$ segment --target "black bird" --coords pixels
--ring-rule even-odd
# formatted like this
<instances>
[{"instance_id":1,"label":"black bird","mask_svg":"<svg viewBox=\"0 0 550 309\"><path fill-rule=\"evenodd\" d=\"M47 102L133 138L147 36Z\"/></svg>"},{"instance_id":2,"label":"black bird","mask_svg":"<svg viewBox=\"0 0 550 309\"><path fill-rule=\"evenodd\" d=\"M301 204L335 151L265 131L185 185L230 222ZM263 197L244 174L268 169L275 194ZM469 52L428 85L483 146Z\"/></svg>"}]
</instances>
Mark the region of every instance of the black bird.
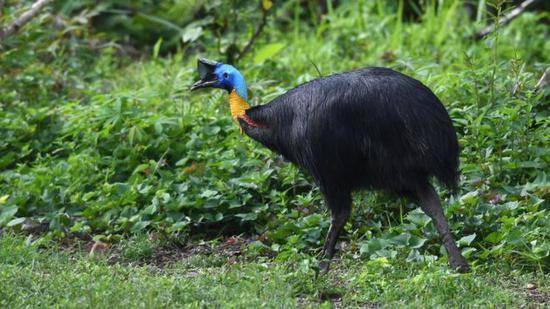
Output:
<instances>
[{"instance_id":1,"label":"black bird","mask_svg":"<svg viewBox=\"0 0 550 309\"><path fill-rule=\"evenodd\" d=\"M451 267L463 272L469 271L468 264L457 247L444 215L438 195L430 182L432 176L448 188L455 189L458 183L459 148L455 130L448 114L441 102L430 89L417 80L387 68L373 67L322 77L298 86L265 105L250 107L247 103L247 86L241 73L231 65L200 58L197 65L201 79L192 86L191 90L208 87L224 89L229 93L231 114L245 134L286 158L310 174L321 190L332 216L331 224L324 246L325 262L322 267L327 271L339 235L350 215L352 204L351 194L353 190L364 189L381 190L419 203L423 211L432 218L448 253Z\"/></svg>"}]
</instances>

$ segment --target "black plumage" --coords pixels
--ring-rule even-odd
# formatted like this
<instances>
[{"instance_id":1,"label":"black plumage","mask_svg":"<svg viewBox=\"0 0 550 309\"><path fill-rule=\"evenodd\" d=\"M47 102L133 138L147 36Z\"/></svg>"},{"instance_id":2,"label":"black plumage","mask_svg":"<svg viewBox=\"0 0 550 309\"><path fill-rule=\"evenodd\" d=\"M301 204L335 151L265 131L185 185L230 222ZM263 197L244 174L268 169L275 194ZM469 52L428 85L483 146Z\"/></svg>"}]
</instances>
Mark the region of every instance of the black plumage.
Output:
<instances>
[{"instance_id":1,"label":"black plumage","mask_svg":"<svg viewBox=\"0 0 550 309\"><path fill-rule=\"evenodd\" d=\"M458 176L458 145L454 128L446 110L436 96L420 82L405 75L386 68L368 68L317 79L297 87L265 105L253 107L245 112L252 119L264 126L258 129L241 120L241 125L245 133L307 171L324 192L334 188L349 190L364 188L378 189L413 198L419 187L428 183L431 175L450 188L456 187Z\"/></svg>"},{"instance_id":2,"label":"black plumage","mask_svg":"<svg viewBox=\"0 0 550 309\"><path fill-rule=\"evenodd\" d=\"M265 105L252 107L246 111L246 117L239 117L240 126L248 136L283 156L311 175L323 194L332 216L331 226L325 242L326 270L333 255L337 238L351 211L351 192L360 189L371 189L384 191L419 202L423 210L432 218L448 252L451 266L462 271L468 270L468 266L456 245L443 214L438 196L430 182L432 176L451 189L457 186L459 174L459 148L455 131L447 111L431 90L415 79L387 68L374 67L323 77L296 87Z\"/></svg>"}]
</instances>

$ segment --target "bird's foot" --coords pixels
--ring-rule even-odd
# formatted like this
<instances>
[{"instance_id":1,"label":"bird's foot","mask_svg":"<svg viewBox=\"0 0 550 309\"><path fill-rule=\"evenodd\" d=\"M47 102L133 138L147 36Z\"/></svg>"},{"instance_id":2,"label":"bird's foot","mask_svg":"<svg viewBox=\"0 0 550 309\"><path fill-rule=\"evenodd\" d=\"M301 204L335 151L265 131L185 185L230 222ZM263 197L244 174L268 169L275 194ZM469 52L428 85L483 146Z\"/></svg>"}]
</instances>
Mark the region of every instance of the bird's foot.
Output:
<instances>
[{"instance_id":1,"label":"bird's foot","mask_svg":"<svg viewBox=\"0 0 550 309\"><path fill-rule=\"evenodd\" d=\"M319 271L318 272L320 275L324 275L328 273L330 266L330 264L331 260L329 259L323 258L325 259L320 260L318 266Z\"/></svg>"},{"instance_id":2,"label":"bird's foot","mask_svg":"<svg viewBox=\"0 0 550 309\"><path fill-rule=\"evenodd\" d=\"M458 272L461 273L466 273L470 272L470 268L464 257L460 256L459 257L451 258L450 257L449 263L451 267L452 268Z\"/></svg>"}]
</instances>

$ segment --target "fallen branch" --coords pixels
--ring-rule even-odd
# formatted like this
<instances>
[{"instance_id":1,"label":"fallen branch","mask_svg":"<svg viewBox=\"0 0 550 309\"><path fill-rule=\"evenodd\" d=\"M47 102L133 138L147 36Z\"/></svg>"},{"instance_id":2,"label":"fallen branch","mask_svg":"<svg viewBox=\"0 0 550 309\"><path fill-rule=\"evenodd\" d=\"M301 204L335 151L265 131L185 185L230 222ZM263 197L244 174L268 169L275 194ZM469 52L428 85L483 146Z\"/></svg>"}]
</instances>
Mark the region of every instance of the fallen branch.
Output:
<instances>
[{"instance_id":1,"label":"fallen branch","mask_svg":"<svg viewBox=\"0 0 550 309\"><path fill-rule=\"evenodd\" d=\"M495 24L492 24L475 33L474 38L478 40L483 38L494 31L498 27L504 26L524 12L530 6L540 1L541 0L526 0L507 14Z\"/></svg>"},{"instance_id":2,"label":"fallen branch","mask_svg":"<svg viewBox=\"0 0 550 309\"><path fill-rule=\"evenodd\" d=\"M54 0L38 0L33 4L29 10L23 13L10 24L6 27L0 30L0 42L9 36L14 34L22 28L26 24L31 20L48 4Z\"/></svg>"}]
</instances>

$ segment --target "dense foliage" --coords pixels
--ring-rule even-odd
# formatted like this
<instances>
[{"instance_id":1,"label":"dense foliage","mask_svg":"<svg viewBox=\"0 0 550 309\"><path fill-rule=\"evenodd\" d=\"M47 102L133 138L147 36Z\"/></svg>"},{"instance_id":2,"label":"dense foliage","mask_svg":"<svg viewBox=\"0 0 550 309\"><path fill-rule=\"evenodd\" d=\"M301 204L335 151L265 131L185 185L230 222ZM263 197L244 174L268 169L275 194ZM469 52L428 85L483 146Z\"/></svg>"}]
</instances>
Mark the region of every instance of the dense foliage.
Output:
<instances>
[{"instance_id":1,"label":"dense foliage","mask_svg":"<svg viewBox=\"0 0 550 309\"><path fill-rule=\"evenodd\" d=\"M25 230L44 224L52 235L91 235L108 239L131 233L151 231L178 237L244 233L260 235L251 248L260 251L275 251L283 260L288 252L317 249L329 224L320 195L306 176L277 156L241 134L229 116L225 93L190 93L186 90L195 78L196 56L237 59L266 13L268 23L238 64L254 93L253 104L265 103L292 87L318 76L365 66L388 66L412 76L429 85L445 104L458 131L461 148L461 186L454 195L445 194L446 213L465 253L473 261L502 258L531 267L547 267L550 253L549 162L548 96L534 90L536 82L550 62L548 27L538 22L549 14L528 12L482 41L471 40L472 31L493 20L481 7L472 21L459 0L424 6L419 21L403 21L403 5L390 6L384 1L360 1L320 7L299 1L250 3L165 1L154 7L146 0L123 3L108 0L99 7L90 1L60 1L17 34L3 42L0 49L0 227ZM346 233L357 253L372 257L406 257L411 261L431 260L442 254L434 227L416 205L373 192L356 194L354 212ZM25 7L25 3L4 6L0 24L8 22Z\"/></svg>"}]
</instances>

